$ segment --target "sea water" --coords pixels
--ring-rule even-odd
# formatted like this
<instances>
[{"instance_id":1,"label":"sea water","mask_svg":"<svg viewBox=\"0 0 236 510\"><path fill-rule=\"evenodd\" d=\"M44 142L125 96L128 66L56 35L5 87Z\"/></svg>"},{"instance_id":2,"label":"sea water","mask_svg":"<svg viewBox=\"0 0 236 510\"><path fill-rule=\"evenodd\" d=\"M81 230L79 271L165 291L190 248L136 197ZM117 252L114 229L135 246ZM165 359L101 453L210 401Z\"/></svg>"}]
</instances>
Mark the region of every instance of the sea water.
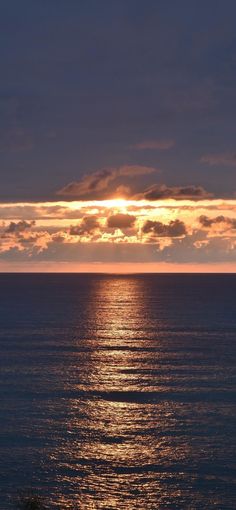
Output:
<instances>
[{"instance_id":1,"label":"sea water","mask_svg":"<svg viewBox=\"0 0 236 510\"><path fill-rule=\"evenodd\" d=\"M17 491L31 490L43 496L52 509L113 509L122 510L202 509L236 510L235 423L236 327L236 275L181 275L171 274L141 275L55 274L1 274L0 279L0 398L0 509L12 508Z\"/></svg>"}]
</instances>

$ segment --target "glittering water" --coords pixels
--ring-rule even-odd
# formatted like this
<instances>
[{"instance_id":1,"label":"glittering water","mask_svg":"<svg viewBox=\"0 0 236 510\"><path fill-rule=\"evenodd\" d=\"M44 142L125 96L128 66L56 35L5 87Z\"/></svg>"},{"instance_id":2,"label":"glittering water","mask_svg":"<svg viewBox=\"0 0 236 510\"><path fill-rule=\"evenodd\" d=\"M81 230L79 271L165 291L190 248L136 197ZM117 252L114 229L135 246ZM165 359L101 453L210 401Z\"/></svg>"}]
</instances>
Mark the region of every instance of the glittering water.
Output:
<instances>
[{"instance_id":1,"label":"glittering water","mask_svg":"<svg viewBox=\"0 0 236 510\"><path fill-rule=\"evenodd\" d=\"M0 478L0 509L10 508L9 495L13 495L17 489L32 487L46 496L52 508L57 505L64 509L115 509L122 510L203 509L236 510L235 424L236 297L236 275L156 275L124 276L88 275L0 275L0 311L1 323L0 346L1 373L0 382L1 401L0 412L1 435Z\"/></svg>"}]
</instances>

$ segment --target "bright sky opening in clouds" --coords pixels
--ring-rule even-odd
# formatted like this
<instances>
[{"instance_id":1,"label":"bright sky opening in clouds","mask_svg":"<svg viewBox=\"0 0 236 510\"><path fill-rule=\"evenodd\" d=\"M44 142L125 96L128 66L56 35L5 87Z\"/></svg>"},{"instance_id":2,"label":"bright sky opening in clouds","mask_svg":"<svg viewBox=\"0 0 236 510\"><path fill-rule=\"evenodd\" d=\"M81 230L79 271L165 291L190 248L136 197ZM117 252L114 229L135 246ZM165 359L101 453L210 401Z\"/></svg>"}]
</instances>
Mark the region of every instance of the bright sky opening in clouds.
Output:
<instances>
[{"instance_id":1,"label":"bright sky opening in clouds","mask_svg":"<svg viewBox=\"0 0 236 510\"><path fill-rule=\"evenodd\" d=\"M236 263L235 249L236 245L236 200L209 199L196 201L188 200L162 200L158 201L136 200L126 200L121 198L101 201L68 201L28 203L0 203L0 212L2 220L0 232L1 239L0 250L0 269L8 271L10 267L17 271L43 270L62 271L144 271L222 271L234 270Z\"/></svg>"}]
</instances>

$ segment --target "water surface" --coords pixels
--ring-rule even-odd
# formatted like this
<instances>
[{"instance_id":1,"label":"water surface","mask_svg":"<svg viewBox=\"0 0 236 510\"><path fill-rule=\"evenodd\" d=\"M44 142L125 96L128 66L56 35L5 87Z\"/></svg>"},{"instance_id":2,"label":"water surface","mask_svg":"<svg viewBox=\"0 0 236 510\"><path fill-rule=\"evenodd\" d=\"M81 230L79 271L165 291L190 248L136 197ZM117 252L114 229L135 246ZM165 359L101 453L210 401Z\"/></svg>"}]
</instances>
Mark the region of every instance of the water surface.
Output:
<instances>
[{"instance_id":1,"label":"water surface","mask_svg":"<svg viewBox=\"0 0 236 510\"><path fill-rule=\"evenodd\" d=\"M124 510L201 509L236 510L235 474L235 447L236 275L142 275L136 276L76 275L0 275L0 359L1 365L0 388L1 396L0 419L1 426L0 459L0 509L10 508L9 495L22 488L33 487L46 496L53 508L60 504L62 509L113 509Z\"/></svg>"}]
</instances>

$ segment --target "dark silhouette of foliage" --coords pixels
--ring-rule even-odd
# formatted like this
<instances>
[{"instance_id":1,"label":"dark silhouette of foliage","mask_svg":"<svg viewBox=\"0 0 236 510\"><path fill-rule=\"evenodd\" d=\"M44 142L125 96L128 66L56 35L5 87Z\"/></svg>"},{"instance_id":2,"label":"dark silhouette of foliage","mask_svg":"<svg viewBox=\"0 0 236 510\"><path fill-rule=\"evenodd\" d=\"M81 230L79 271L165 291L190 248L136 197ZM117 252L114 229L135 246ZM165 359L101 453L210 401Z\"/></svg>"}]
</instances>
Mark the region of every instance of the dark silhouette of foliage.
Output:
<instances>
[{"instance_id":1,"label":"dark silhouette of foliage","mask_svg":"<svg viewBox=\"0 0 236 510\"><path fill-rule=\"evenodd\" d=\"M20 510L48 510L48 508L42 498L38 495L31 492L27 492L29 493L25 493L19 494L19 495L16 501L16 508Z\"/></svg>"}]
</instances>

